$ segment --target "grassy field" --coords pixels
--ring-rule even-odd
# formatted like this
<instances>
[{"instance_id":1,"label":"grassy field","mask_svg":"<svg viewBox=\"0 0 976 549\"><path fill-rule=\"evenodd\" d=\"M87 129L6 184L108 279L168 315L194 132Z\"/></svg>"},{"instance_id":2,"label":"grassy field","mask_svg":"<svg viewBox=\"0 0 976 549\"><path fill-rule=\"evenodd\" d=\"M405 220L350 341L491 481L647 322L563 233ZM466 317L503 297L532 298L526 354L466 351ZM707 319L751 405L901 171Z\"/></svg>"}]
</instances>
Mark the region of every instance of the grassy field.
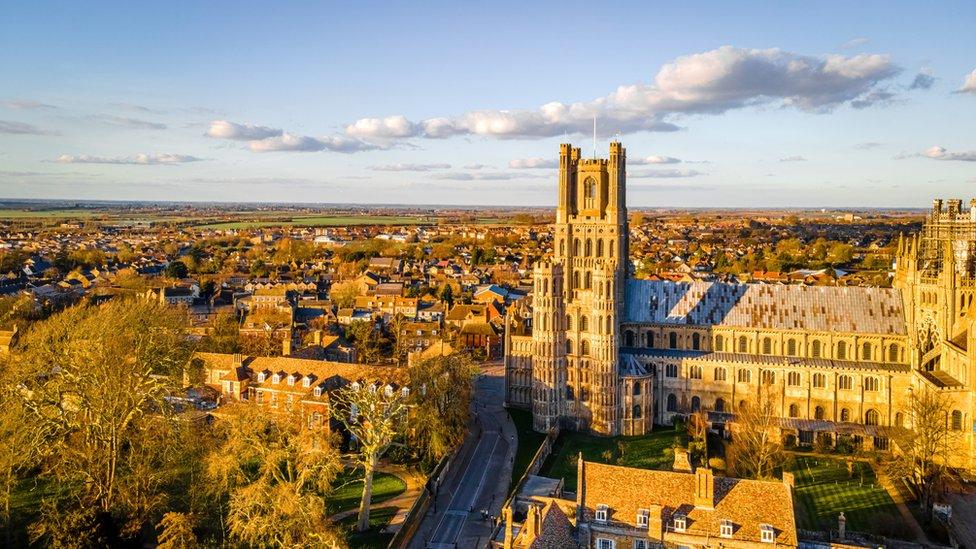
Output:
<instances>
[{"instance_id":1,"label":"grassy field","mask_svg":"<svg viewBox=\"0 0 976 549\"><path fill-rule=\"evenodd\" d=\"M868 463L857 461L853 463L853 474L849 474L846 460L817 456L800 456L796 458L794 465L797 527L807 529L837 529L837 516L843 511L847 520L847 530L885 535L903 535L899 528L900 516L892 500L884 488L878 483L874 472Z\"/></svg>"},{"instance_id":2,"label":"grassy field","mask_svg":"<svg viewBox=\"0 0 976 549\"><path fill-rule=\"evenodd\" d=\"M385 534L380 531L390 522L397 512L397 507L381 507L370 510L369 527L365 532L354 532L357 521L357 515L352 516L340 521L340 525L348 529L346 536L350 549L381 548L386 548L393 538L393 534Z\"/></svg>"},{"instance_id":3,"label":"grassy field","mask_svg":"<svg viewBox=\"0 0 976 549\"><path fill-rule=\"evenodd\" d=\"M673 464L673 453L671 449L676 440L683 440L684 433L668 428L661 428L646 436L624 437L600 437L573 432L566 432L561 435L552 454L543 466L541 475L556 478L563 478L566 491L576 491L577 461L578 454L582 452L584 460L623 466L661 470L670 470Z\"/></svg>"},{"instance_id":4,"label":"grassy field","mask_svg":"<svg viewBox=\"0 0 976 549\"><path fill-rule=\"evenodd\" d=\"M338 226L371 225L410 225L436 223L436 218L412 216L363 215L361 216L328 216L284 218L276 220L260 220L227 222L201 225L196 228L221 230L232 229L246 229L270 227L315 227Z\"/></svg>"},{"instance_id":5,"label":"grassy field","mask_svg":"<svg viewBox=\"0 0 976 549\"><path fill-rule=\"evenodd\" d=\"M360 469L347 469L335 480L334 485L339 487L328 497L328 507L327 511L330 516L337 513L358 508L363 493L362 473ZM373 504L385 501L402 494L406 489L406 483L398 477L387 473L379 472L374 474L373 483L372 502Z\"/></svg>"},{"instance_id":6,"label":"grassy field","mask_svg":"<svg viewBox=\"0 0 976 549\"><path fill-rule=\"evenodd\" d=\"M510 409L509 412L516 427L518 445L513 465L512 477L509 489L510 491L521 478L545 437L545 435L532 430L532 413L526 410Z\"/></svg>"},{"instance_id":7,"label":"grassy field","mask_svg":"<svg viewBox=\"0 0 976 549\"><path fill-rule=\"evenodd\" d=\"M32 210L10 209L0 209L0 220L7 219L51 219L74 218L89 218L103 213L96 210L76 209Z\"/></svg>"}]
</instances>

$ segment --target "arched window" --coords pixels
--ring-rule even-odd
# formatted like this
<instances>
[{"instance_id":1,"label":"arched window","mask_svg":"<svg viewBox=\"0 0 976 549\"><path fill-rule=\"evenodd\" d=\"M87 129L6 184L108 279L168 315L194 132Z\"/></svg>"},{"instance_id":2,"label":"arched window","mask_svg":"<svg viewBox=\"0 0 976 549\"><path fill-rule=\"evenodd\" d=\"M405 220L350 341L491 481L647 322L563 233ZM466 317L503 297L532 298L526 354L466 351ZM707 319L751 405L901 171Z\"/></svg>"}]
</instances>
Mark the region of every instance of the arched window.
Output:
<instances>
[{"instance_id":1,"label":"arched window","mask_svg":"<svg viewBox=\"0 0 976 549\"><path fill-rule=\"evenodd\" d=\"M840 412L840 421L843 422L849 422L850 420L850 411L846 408L842 408Z\"/></svg>"},{"instance_id":2,"label":"arched window","mask_svg":"<svg viewBox=\"0 0 976 549\"><path fill-rule=\"evenodd\" d=\"M633 347L634 345L634 333L633 331L629 329L625 331L625 346L629 347Z\"/></svg>"},{"instance_id":3,"label":"arched window","mask_svg":"<svg viewBox=\"0 0 976 549\"><path fill-rule=\"evenodd\" d=\"M580 345L580 355L583 356L589 356L590 354L590 346L589 341L585 340L583 340Z\"/></svg>"},{"instance_id":4,"label":"arched window","mask_svg":"<svg viewBox=\"0 0 976 549\"><path fill-rule=\"evenodd\" d=\"M839 341L837 344L836 355L837 360L846 360L847 356L847 344L843 341Z\"/></svg>"},{"instance_id":5,"label":"arched window","mask_svg":"<svg viewBox=\"0 0 976 549\"><path fill-rule=\"evenodd\" d=\"M653 332L645 332L645 347L648 348L652 348L653 346L654 335Z\"/></svg>"},{"instance_id":6,"label":"arched window","mask_svg":"<svg viewBox=\"0 0 976 549\"><path fill-rule=\"evenodd\" d=\"M740 336L738 342L738 352L743 353L748 352L748 342L746 336Z\"/></svg>"},{"instance_id":7,"label":"arched window","mask_svg":"<svg viewBox=\"0 0 976 549\"><path fill-rule=\"evenodd\" d=\"M751 371L747 369L739 369L737 373L737 381L741 383L751 383Z\"/></svg>"},{"instance_id":8,"label":"arched window","mask_svg":"<svg viewBox=\"0 0 976 549\"><path fill-rule=\"evenodd\" d=\"M796 403L792 403L789 407L789 417L791 418L795 418L799 417L799 407Z\"/></svg>"},{"instance_id":9,"label":"arched window","mask_svg":"<svg viewBox=\"0 0 976 549\"><path fill-rule=\"evenodd\" d=\"M951 426L952 430L957 431L962 431L963 417L961 410L954 410L951 415Z\"/></svg>"},{"instance_id":10,"label":"arched window","mask_svg":"<svg viewBox=\"0 0 976 549\"><path fill-rule=\"evenodd\" d=\"M865 414L865 425L879 425L879 415L877 411L873 409L868 409Z\"/></svg>"},{"instance_id":11,"label":"arched window","mask_svg":"<svg viewBox=\"0 0 976 549\"><path fill-rule=\"evenodd\" d=\"M603 257L604 249L603 239L598 239L596 242L596 253L597 257Z\"/></svg>"},{"instance_id":12,"label":"arched window","mask_svg":"<svg viewBox=\"0 0 976 549\"><path fill-rule=\"evenodd\" d=\"M715 341L714 345L715 351L720 352L724 352L724 339L722 335L715 335Z\"/></svg>"},{"instance_id":13,"label":"arched window","mask_svg":"<svg viewBox=\"0 0 976 549\"><path fill-rule=\"evenodd\" d=\"M587 238L585 242L585 251L584 255L589 258L592 254L592 240L588 238Z\"/></svg>"},{"instance_id":14,"label":"arched window","mask_svg":"<svg viewBox=\"0 0 976 549\"><path fill-rule=\"evenodd\" d=\"M814 411L814 418L817 420L821 420L825 419L825 411L823 407L821 406L816 406L815 410Z\"/></svg>"},{"instance_id":15,"label":"arched window","mask_svg":"<svg viewBox=\"0 0 976 549\"><path fill-rule=\"evenodd\" d=\"M811 345L811 358L821 358L821 342L818 340L814 340Z\"/></svg>"},{"instance_id":16,"label":"arched window","mask_svg":"<svg viewBox=\"0 0 976 549\"><path fill-rule=\"evenodd\" d=\"M826 384L826 376L821 373L814 373L813 376L813 388L825 388Z\"/></svg>"},{"instance_id":17,"label":"arched window","mask_svg":"<svg viewBox=\"0 0 976 549\"><path fill-rule=\"evenodd\" d=\"M724 412L725 410L725 406L724 399L720 398L718 398L715 402L715 411L718 412Z\"/></svg>"},{"instance_id":18,"label":"arched window","mask_svg":"<svg viewBox=\"0 0 976 549\"><path fill-rule=\"evenodd\" d=\"M677 344L677 333L675 332L670 332L669 335L669 348L672 349L676 349L678 345Z\"/></svg>"},{"instance_id":19,"label":"arched window","mask_svg":"<svg viewBox=\"0 0 976 549\"><path fill-rule=\"evenodd\" d=\"M566 390L566 399L569 400L574 400L574 392L573 387L567 385Z\"/></svg>"},{"instance_id":20,"label":"arched window","mask_svg":"<svg viewBox=\"0 0 976 549\"><path fill-rule=\"evenodd\" d=\"M666 410L669 412L673 412L677 411L677 397L673 394L669 394L667 397L666 406Z\"/></svg>"},{"instance_id":21,"label":"arched window","mask_svg":"<svg viewBox=\"0 0 976 549\"><path fill-rule=\"evenodd\" d=\"M789 372L787 376L787 384L790 386L796 387L800 386L801 382L801 377L799 372Z\"/></svg>"},{"instance_id":22,"label":"arched window","mask_svg":"<svg viewBox=\"0 0 976 549\"><path fill-rule=\"evenodd\" d=\"M788 356L796 356L797 349L796 346L796 340L792 339L792 338L787 341L787 352Z\"/></svg>"},{"instance_id":23,"label":"arched window","mask_svg":"<svg viewBox=\"0 0 976 549\"><path fill-rule=\"evenodd\" d=\"M678 375L678 370L677 365L673 364L667 364L665 367L665 376L669 378L676 378Z\"/></svg>"},{"instance_id":24,"label":"arched window","mask_svg":"<svg viewBox=\"0 0 976 549\"><path fill-rule=\"evenodd\" d=\"M767 355L772 353L772 340L768 337L764 337L762 344L762 353Z\"/></svg>"},{"instance_id":25,"label":"arched window","mask_svg":"<svg viewBox=\"0 0 976 549\"><path fill-rule=\"evenodd\" d=\"M692 379L698 379L698 380L702 379L702 367L699 365L692 365L689 369L689 378Z\"/></svg>"},{"instance_id":26,"label":"arched window","mask_svg":"<svg viewBox=\"0 0 976 549\"><path fill-rule=\"evenodd\" d=\"M900 428L904 426L904 417L903 413L899 412L898 411L895 415L894 424L895 426Z\"/></svg>"},{"instance_id":27,"label":"arched window","mask_svg":"<svg viewBox=\"0 0 976 549\"><path fill-rule=\"evenodd\" d=\"M635 382L633 386L632 393L635 396L639 396L641 393L641 387L640 383L636 382Z\"/></svg>"},{"instance_id":28,"label":"arched window","mask_svg":"<svg viewBox=\"0 0 976 549\"><path fill-rule=\"evenodd\" d=\"M767 370L762 372L762 383L768 385L775 384L775 372Z\"/></svg>"},{"instance_id":29,"label":"arched window","mask_svg":"<svg viewBox=\"0 0 976 549\"><path fill-rule=\"evenodd\" d=\"M692 334L692 346L693 350L700 350L701 342L701 338L700 334L696 332Z\"/></svg>"},{"instance_id":30,"label":"arched window","mask_svg":"<svg viewBox=\"0 0 976 549\"><path fill-rule=\"evenodd\" d=\"M561 239L559 241L559 255L561 256L565 256L565 240Z\"/></svg>"},{"instance_id":31,"label":"arched window","mask_svg":"<svg viewBox=\"0 0 976 549\"><path fill-rule=\"evenodd\" d=\"M572 318L569 314L565 316L565 321L566 329L568 330L572 330L573 326Z\"/></svg>"},{"instance_id":32,"label":"arched window","mask_svg":"<svg viewBox=\"0 0 976 549\"><path fill-rule=\"evenodd\" d=\"M725 367L715 367L713 373L715 381L726 381L727 373Z\"/></svg>"},{"instance_id":33,"label":"arched window","mask_svg":"<svg viewBox=\"0 0 976 549\"><path fill-rule=\"evenodd\" d=\"M864 342L862 346L861 360L867 361L872 359L872 347L870 342Z\"/></svg>"},{"instance_id":34,"label":"arched window","mask_svg":"<svg viewBox=\"0 0 976 549\"><path fill-rule=\"evenodd\" d=\"M597 184L594 178L588 177L584 182L584 208L589 209L594 209L596 206Z\"/></svg>"},{"instance_id":35,"label":"arched window","mask_svg":"<svg viewBox=\"0 0 976 549\"><path fill-rule=\"evenodd\" d=\"M580 284L580 275L579 271L575 271L573 274L573 279L572 289L577 289L581 287Z\"/></svg>"},{"instance_id":36,"label":"arched window","mask_svg":"<svg viewBox=\"0 0 976 549\"><path fill-rule=\"evenodd\" d=\"M591 289L592 283L592 276L590 271L587 271L584 276L584 289Z\"/></svg>"},{"instance_id":37,"label":"arched window","mask_svg":"<svg viewBox=\"0 0 976 549\"><path fill-rule=\"evenodd\" d=\"M899 348L896 344L889 345L888 354L888 361L894 363L899 361Z\"/></svg>"},{"instance_id":38,"label":"arched window","mask_svg":"<svg viewBox=\"0 0 976 549\"><path fill-rule=\"evenodd\" d=\"M610 258L613 258L615 253L614 241L611 239L609 242L608 248L609 254L608 254Z\"/></svg>"},{"instance_id":39,"label":"arched window","mask_svg":"<svg viewBox=\"0 0 976 549\"><path fill-rule=\"evenodd\" d=\"M581 317L579 322L580 326L580 331L588 331L589 327L588 326L589 322L588 317L584 315L584 316Z\"/></svg>"},{"instance_id":40,"label":"arched window","mask_svg":"<svg viewBox=\"0 0 976 549\"><path fill-rule=\"evenodd\" d=\"M701 407L701 401L700 397L696 396L693 396L691 402L691 409L694 413L695 412L699 411Z\"/></svg>"},{"instance_id":41,"label":"arched window","mask_svg":"<svg viewBox=\"0 0 976 549\"><path fill-rule=\"evenodd\" d=\"M574 250L574 254L575 256L579 256L581 251L581 244L579 238L574 238L574 244L573 246Z\"/></svg>"},{"instance_id":42,"label":"arched window","mask_svg":"<svg viewBox=\"0 0 976 549\"><path fill-rule=\"evenodd\" d=\"M642 415L642 410L640 405L634 405L632 408L632 418L635 419L641 419Z\"/></svg>"},{"instance_id":43,"label":"arched window","mask_svg":"<svg viewBox=\"0 0 976 549\"><path fill-rule=\"evenodd\" d=\"M566 354L570 355L573 354L573 341L567 338L565 347L566 349Z\"/></svg>"},{"instance_id":44,"label":"arched window","mask_svg":"<svg viewBox=\"0 0 976 549\"><path fill-rule=\"evenodd\" d=\"M871 376L864 378L864 387L865 391L875 392L879 390L879 386L880 384L878 378Z\"/></svg>"},{"instance_id":45,"label":"arched window","mask_svg":"<svg viewBox=\"0 0 976 549\"><path fill-rule=\"evenodd\" d=\"M613 328L612 319L609 315L606 318L606 333L608 333L609 334L613 332Z\"/></svg>"},{"instance_id":46,"label":"arched window","mask_svg":"<svg viewBox=\"0 0 976 549\"><path fill-rule=\"evenodd\" d=\"M842 390L851 390L853 387L853 380L852 376L844 374L840 376L838 380L838 388Z\"/></svg>"}]
</instances>

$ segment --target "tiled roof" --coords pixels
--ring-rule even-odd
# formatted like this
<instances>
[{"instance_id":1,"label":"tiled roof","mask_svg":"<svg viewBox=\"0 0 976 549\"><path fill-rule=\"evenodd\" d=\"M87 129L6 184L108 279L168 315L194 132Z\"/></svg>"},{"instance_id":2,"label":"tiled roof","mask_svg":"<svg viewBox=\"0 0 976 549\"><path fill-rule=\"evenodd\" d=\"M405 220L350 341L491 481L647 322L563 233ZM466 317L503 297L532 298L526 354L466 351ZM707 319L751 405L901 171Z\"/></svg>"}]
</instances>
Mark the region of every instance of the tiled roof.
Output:
<instances>
[{"instance_id":1,"label":"tiled roof","mask_svg":"<svg viewBox=\"0 0 976 549\"><path fill-rule=\"evenodd\" d=\"M856 361L821 358L799 357L745 353L679 350L661 349L621 348L621 354L627 356L640 356L652 358L661 358L677 360L684 359L706 362L714 362L724 364L761 364L773 367L780 366L819 368L874 370L909 372L912 368L908 365L900 363L887 363L871 361Z\"/></svg>"},{"instance_id":2,"label":"tiled roof","mask_svg":"<svg viewBox=\"0 0 976 549\"><path fill-rule=\"evenodd\" d=\"M865 287L811 287L799 285L773 285L712 282L674 282L631 279L627 282L626 322L704 325L832 332L901 335L906 333L904 307L901 293L894 289Z\"/></svg>"},{"instance_id":3,"label":"tiled roof","mask_svg":"<svg viewBox=\"0 0 976 549\"><path fill-rule=\"evenodd\" d=\"M609 509L609 523L637 528L637 511L656 505L662 506L662 520L665 527L670 527L675 513L687 516L686 534L719 537L721 520L731 520L734 528L732 539L760 542L760 524L770 524L774 529L776 543L795 546L797 542L793 503L789 487L781 482L748 480L723 477L714 477L714 509L695 507L695 474L649 470L584 462L585 485L583 506L586 520L592 523L597 505L607 505Z\"/></svg>"}]
</instances>

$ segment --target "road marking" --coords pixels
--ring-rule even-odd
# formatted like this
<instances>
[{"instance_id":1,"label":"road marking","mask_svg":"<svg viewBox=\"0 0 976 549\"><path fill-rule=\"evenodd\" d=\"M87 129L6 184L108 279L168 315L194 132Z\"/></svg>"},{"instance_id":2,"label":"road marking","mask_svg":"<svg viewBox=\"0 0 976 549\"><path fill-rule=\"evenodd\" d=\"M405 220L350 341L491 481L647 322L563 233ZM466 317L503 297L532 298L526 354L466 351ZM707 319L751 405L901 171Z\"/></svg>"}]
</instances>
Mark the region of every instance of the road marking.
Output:
<instances>
[{"instance_id":1,"label":"road marking","mask_svg":"<svg viewBox=\"0 0 976 549\"><path fill-rule=\"evenodd\" d=\"M447 506L448 511L443 514L441 519L438 523L432 533L431 539L435 539L445 519L452 507L457 494L460 490L456 488ZM459 478L460 480L458 487L460 489L460 482L463 482L478 450L484 440L484 437L480 437L474 450L470 455L472 457L468 461L462 474Z\"/></svg>"},{"instance_id":2,"label":"road marking","mask_svg":"<svg viewBox=\"0 0 976 549\"><path fill-rule=\"evenodd\" d=\"M497 436L488 457L484 470L477 488L472 497L472 499L469 503L468 508L472 508L480 495L484 485L488 471L490 468L494 455L496 449L501 438Z\"/></svg>"}]
</instances>

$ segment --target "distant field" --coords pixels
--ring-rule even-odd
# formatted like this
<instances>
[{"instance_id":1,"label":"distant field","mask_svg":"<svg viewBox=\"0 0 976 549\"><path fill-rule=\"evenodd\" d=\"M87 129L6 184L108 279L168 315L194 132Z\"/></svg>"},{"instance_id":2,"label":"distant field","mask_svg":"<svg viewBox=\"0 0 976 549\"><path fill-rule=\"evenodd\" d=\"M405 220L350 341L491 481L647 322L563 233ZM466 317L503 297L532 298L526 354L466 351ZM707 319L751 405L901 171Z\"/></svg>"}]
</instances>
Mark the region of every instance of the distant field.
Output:
<instances>
[{"instance_id":1,"label":"distant field","mask_svg":"<svg viewBox=\"0 0 976 549\"><path fill-rule=\"evenodd\" d=\"M0 219L41 219L64 218L88 218L100 213L94 210L74 209L48 210L30 210L8 209L0 209Z\"/></svg>"},{"instance_id":2,"label":"distant field","mask_svg":"<svg viewBox=\"0 0 976 549\"><path fill-rule=\"evenodd\" d=\"M227 229L245 229L269 227L297 226L304 227L339 226L366 225L408 225L432 223L436 222L435 218L408 216L362 215L364 216L337 216L297 217L288 219L244 221L216 223L197 226L197 228L222 230Z\"/></svg>"}]
</instances>

